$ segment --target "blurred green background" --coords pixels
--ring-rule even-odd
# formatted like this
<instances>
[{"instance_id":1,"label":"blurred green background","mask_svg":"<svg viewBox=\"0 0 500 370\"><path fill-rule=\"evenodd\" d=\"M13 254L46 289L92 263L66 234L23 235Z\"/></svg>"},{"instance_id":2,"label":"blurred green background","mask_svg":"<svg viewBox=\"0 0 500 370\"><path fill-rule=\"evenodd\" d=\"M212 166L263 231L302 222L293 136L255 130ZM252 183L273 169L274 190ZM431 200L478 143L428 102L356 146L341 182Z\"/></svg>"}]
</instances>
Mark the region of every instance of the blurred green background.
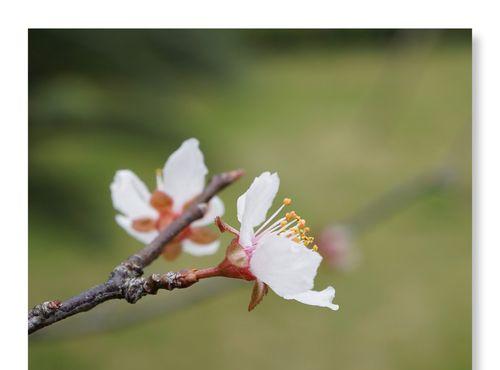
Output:
<instances>
[{"instance_id":1,"label":"blurred green background","mask_svg":"<svg viewBox=\"0 0 500 370\"><path fill-rule=\"evenodd\" d=\"M362 263L348 274L330 270L325 263L319 270L316 289L332 284L337 292L338 313L283 300L272 293L251 314L246 311L252 285L236 280L236 288L184 308L110 330L103 330L116 313L148 317L144 310L158 303L185 299L209 287L209 280L185 290L145 298L135 305L115 301L41 331L29 340L30 369L133 369L137 368L214 369L471 369L471 30L29 30L29 306L48 299L64 299L104 280L111 268L141 246L116 225L108 187L116 170L129 167L153 187L155 171L186 137L198 137L211 173L243 167L248 175L220 195L226 204L226 221L236 225L235 200L263 170L279 171L281 182L280 196L293 197L295 208L317 232L326 225L345 218L390 187L442 163L452 163L458 175L454 186L426 197L362 235L356 242L362 253ZM184 255L171 264L159 258L147 272L159 272L186 267L205 267L216 263L223 254L223 247L216 256L197 258ZM76 324L97 329L95 333L84 335L72 332Z\"/></svg>"}]
</instances>

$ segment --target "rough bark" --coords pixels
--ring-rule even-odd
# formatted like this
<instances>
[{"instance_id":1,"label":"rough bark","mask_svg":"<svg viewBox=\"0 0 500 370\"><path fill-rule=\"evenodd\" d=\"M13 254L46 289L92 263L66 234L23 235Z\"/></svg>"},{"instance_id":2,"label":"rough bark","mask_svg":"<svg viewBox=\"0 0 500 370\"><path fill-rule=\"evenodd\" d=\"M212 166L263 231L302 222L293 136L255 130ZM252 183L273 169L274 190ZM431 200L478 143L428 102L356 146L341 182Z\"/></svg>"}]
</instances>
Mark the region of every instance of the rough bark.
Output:
<instances>
[{"instance_id":1,"label":"rough bark","mask_svg":"<svg viewBox=\"0 0 500 370\"><path fill-rule=\"evenodd\" d=\"M28 312L28 333L30 334L44 327L81 312L85 312L106 301L113 299L124 299L130 303L134 303L147 294L155 294L160 289L171 290L177 288L184 288L193 284L202 278L216 276L214 270L185 270L177 272L169 272L161 275L155 274L148 277L142 277L144 268L151 264L161 253L165 245L194 221L202 217L206 210L208 201L216 194L230 184L237 180L244 173L240 170L220 174L213 177L204 190L192 203L188 209L184 211L182 215L165 228L151 243L115 267L106 282L91 288L65 301L51 300L37 305Z\"/></svg>"}]
</instances>

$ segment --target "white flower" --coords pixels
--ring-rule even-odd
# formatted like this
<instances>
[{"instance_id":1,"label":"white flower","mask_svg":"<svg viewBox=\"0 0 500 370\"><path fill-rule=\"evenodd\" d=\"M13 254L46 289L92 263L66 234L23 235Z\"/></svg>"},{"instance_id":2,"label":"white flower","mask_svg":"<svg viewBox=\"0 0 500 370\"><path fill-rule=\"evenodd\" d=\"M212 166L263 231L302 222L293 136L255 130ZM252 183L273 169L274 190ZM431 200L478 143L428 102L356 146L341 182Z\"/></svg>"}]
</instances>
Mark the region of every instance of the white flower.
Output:
<instances>
[{"instance_id":1,"label":"white flower","mask_svg":"<svg viewBox=\"0 0 500 370\"><path fill-rule=\"evenodd\" d=\"M168 158L163 169L157 171L157 189L151 194L144 183L131 170L121 170L117 172L111 185L111 195L114 208L122 214L116 216L116 222L131 235L140 241L146 244L150 243L159 233L164 228L180 215L193 199L203 191L207 170L198 140L192 138L187 140ZM219 243L216 233L210 229L203 227L212 223L216 217L221 216L224 212L224 205L219 197L213 197L208 205L208 209L203 218L194 222L165 247L164 255L169 259L175 258L181 250L197 256L216 253Z\"/></svg>"},{"instance_id":2,"label":"white flower","mask_svg":"<svg viewBox=\"0 0 500 370\"><path fill-rule=\"evenodd\" d=\"M290 204L291 200L285 199L283 205L266 221L266 215L277 193L279 186L279 176L275 173L265 172L254 180L247 192L238 198L237 205L238 220L241 224L240 233L219 221L219 227L223 230L228 230L238 235L228 250L225 261L220 265L224 276L238 277L250 280L255 279L258 285L264 283L280 296L286 299L293 299L306 304L327 307L333 310L338 310L338 305L332 303L336 291L331 286L321 291L313 291L314 279L322 258L317 252L317 247L307 248L313 239L307 235L309 228L305 226L305 220L296 215L293 211L273 222L285 205ZM249 308L252 309L262 298L266 291L265 287L256 285ZM262 223L258 231L253 229Z\"/></svg>"}]
</instances>

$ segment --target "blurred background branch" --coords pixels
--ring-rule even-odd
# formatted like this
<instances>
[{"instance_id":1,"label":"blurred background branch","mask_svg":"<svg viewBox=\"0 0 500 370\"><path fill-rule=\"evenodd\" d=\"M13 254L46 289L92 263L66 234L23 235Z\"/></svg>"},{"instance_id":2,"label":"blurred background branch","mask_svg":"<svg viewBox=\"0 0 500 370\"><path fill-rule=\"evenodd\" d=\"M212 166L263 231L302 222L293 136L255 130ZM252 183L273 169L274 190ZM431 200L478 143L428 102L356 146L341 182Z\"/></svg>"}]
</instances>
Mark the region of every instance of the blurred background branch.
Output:
<instances>
[{"instance_id":1,"label":"blurred background branch","mask_svg":"<svg viewBox=\"0 0 500 370\"><path fill-rule=\"evenodd\" d=\"M159 316L170 315L175 312L186 308L201 301L243 286L242 282L229 279L215 279L203 283L203 287L192 288L181 296L171 299L156 300L140 307L134 311L120 312L117 306L112 306L107 309L65 324L40 333L34 338L45 340L53 340L70 339L83 335L96 334L112 330L122 330L142 322L155 319ZM452 166L444 166L438 169L429 171L398 185L388 190L375 199L369 202L345 221L328 226L333 228L342 227L343 232L349 232L349 250L330 255L323 243L319 242L320 253L325 253L326 262L333 268L347 269L352 266L345 266L351 261L338 261L339 257L345 259L352 258L348 254L356 253L354 244L356 237L405 208L427 195L437 191L444 191L447 187L452 185L455 175Z\"/></svg>"},{"instance_id":2,"label":"blurred background branch","mask_svg":"<svg viewBox=\"0 0 500 370\"><path fill-rule=\"evenodd\" d=\"M379 215L385 220L354 236L364 261L348 274L324 266L318 275L318 286L335 285L341 310L334 315L293 304L284 305L270 293L265 305L248 314L240 302L246 302L248 291L231 287L207 300L203 294L219 287L217 278L186 290L143 299L138 307L111 302L86 313L97 320L81 323L78 316L70 320L84 332L103 327L99 335L79 336L73 340L41 341L30 335L29 358L31 369L120 369L134 367L165 367L165 361L179 370L202 366L207 369L232 368L236 362L241 369L330 369L333 365L346 370L420 368L470 368L471 181L470 130L462 123L471 121L471 30L29 30L29 301L31 306L51 296L68 296L95 283L95 276L104 276L124 254L133 254L140 246L116 225L108 189L116 169L129 168L146 180L184 138L199 137L209 170L216 174L228 168L245 167L249 181L264 169L279 171L282 182L281 190L307 218L315 234L334 220L350 220L366 203L416 175L441 167L443 157L449 156L455 173L453 185L406 202L410 206L390 207ZM241 182L223 192L227 221L236 220L234 201L249 185ZM150 267L156 271L176 270L195 262L187 255L168 265L160 258ZM166 314L179 300L198 301L177 309L173 319ZM219 261L220 254L195 261L207 267ZM36 334L49 335L70 322L62 322ZM135 314L140 325L124 325ZM458 148L450 155L450 144Z\"/></svg>"}]
</instances>

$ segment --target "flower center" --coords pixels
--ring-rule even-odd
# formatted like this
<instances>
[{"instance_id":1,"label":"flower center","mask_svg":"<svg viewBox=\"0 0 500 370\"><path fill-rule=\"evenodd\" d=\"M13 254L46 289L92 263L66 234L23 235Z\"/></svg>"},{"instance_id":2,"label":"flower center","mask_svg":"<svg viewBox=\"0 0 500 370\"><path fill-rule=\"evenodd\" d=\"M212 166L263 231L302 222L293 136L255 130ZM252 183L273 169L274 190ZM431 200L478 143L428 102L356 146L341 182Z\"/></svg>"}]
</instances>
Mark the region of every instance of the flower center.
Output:
<instances>
[{"instance_id":1,"label":"flower center","mask_svg":"<svg viewBox=\"0 0 500 370\"><path fill-rule=\"evenodd\" d=\"M259 228L255 234L255 240L256 242L264 236L272 234L278 235L289 238L295 242L308 246L313 243L314 238L308 235L310 228L306 226L306 220L302 218L294 211L287 212L284 217L282 217L270 224L275 219L285 206L291 205L292 201L290 198L285 198L282 205L279 208L269 219L265 221L263 225ZM316 245L312 245L312 249L316 251L318 249Z\"/></svg>"},{"instance_id":2,"label":"flower center","mask_svg":"<svg viewBox=\"0 0 500 370\"><path fill-rule=\"evenodd\" d=\"M161 190L155 190L152 194L150 200L150 205L158 212L158 216L156 219L150 218L142 218L133 220L132 226L135 230L140 232L161 231L181 215L173 211L173 199ZM189 226L176 237L176 240L181 240L189 235L190 230Z\"/></svg>"}]
</instances>

